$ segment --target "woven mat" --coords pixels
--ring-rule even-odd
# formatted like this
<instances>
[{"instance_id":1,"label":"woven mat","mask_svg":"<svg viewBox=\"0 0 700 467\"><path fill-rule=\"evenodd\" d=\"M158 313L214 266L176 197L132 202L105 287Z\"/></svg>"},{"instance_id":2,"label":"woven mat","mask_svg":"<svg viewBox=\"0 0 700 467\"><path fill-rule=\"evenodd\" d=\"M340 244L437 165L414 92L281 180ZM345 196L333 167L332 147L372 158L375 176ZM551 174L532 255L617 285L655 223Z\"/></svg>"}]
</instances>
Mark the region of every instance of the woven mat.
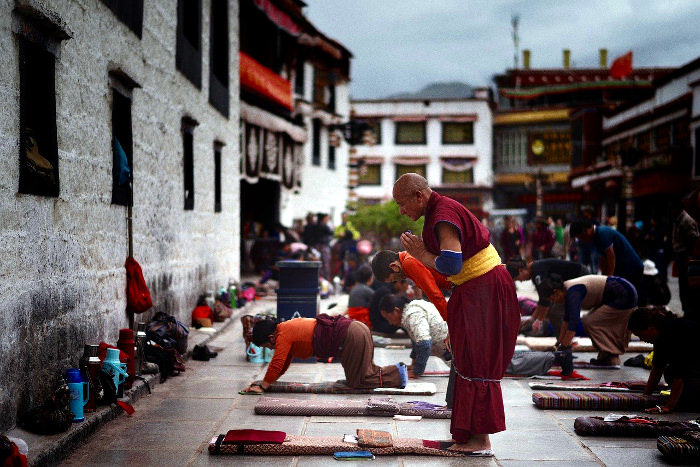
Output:
<instances>
[{"instance_id":1,"label":"woven mat","mask_svg":"<svg viewBox=\"0 0 700 467\"><path fill-rule=\"evenodd\" d=\"M636 382L620 383L603 383L593 384L589 383L563 382L530 382L529 387L534 390L565 391L580 391L603 392L639 393L643 392L644 386L637 385ZM610 386L613 384L619 384L619 386Z\"/></svg>"},{"instance_id":2,"label":"woven mat","mask_svg":"<svg viewBox=\"0 0 700 467\"><path fill-rule=\"evenodd\" d=\"M463 454L447 450L424 447L422 439L408 438L393 438L393 446L379 448L369 447L360 447L354 443L344 442L340 436L314 436L292 435L288 434L282 444L234 445L220 443L224 435L214 436L209 443L209 453L214 454L296 455L330 455L339 451L355 451L368 450L376 455L400 455L404 454L440 456L447 457L463 457Z\"/></svg>"},{"instance_id":3,"label":"woven mat","mask_svg":"<svg viewBox=\"0 0 700 467\"><path fill-rule=\"evenodd\" d=\"M396 388L377 388L373 389L359 388L352 388L341 382L326 382L310 383L277 381L270 386L266 392L279 393L305 393L328 394L373 394L396 395L431 395L436 393L436 387L434 383L409 383L404 389Z\"/></svg>"},{"instance_id":4,"label":"woven mat","mask_svg":"<svg viewBox=\"0 0 700 467\"><path fill-rule=\"evenodd\" d=\"M614 393L592 392L574 391L572 392L535 392L532 396L532 400L538 408L545 409L553 409L566 410L570 409L591 410L641 410L658 405L663 405L666 398L654 395L649 396L633 393Z\"/></svg>"},{"instance_id":5,"label":"woven mat","mask_svg":"<svg viewBox=\"0 0 700 467\"><path fill-rule=\"evenodd\" d=\"M672 435L677 436L681 435L687 431L695 431L700 430L700 426L690 422L676 422L660 420L654 420L655 423L636 423L625 421L612 421L608 422L604 421L602 417L577 417L574 424L574 430L578 435L587 436L635 437L638 438L655 438L661 435Z\"/></svg>"},{"instance_id":6,"label":"woven mat","mask_svg":"<svg viewBox=\"0 0 700 467\"><path fill-rule=\"evenodd\" d=\"M671 459L675 462L694 463L695 466L700 459L700 445L690 436L670 436L662 435L657 438L657 448L664 456Z\"/></svg>"},{"instance_id":7,"label":"woven mat","mask_svg":"<svg viewBox=\"0 0 700 467\"><path fill-rule=\"evenodd\" d=\"M260 398L255 406L255 413L259 415L323 416L377 416L392 417L396 415L417 415L427 418L449 419L451 415L451 410L443 408L431 408L432 404L416 401L399 403L392 398L357 400L309 400L285 398L265 397Z\"/></svg>"},{"instance_id":8,"label":"woven mat","mask_svg":"<svg viewBox=\"0 0 700 467\"><path fill-rule=\"evenodd\" d=\"M557 337L527 337L520 335L517 340L517 344L526 345L530 350L537 351L543 351L548 350L556 344ZM572 348L573 352L597 352L592 343L591 339L587 337L578 337L575 344ZM653 349L653 345L642 341L632 341L628 344L626 352L638 352L636 353L651 352Z\"/></svg>"}]
</instances>

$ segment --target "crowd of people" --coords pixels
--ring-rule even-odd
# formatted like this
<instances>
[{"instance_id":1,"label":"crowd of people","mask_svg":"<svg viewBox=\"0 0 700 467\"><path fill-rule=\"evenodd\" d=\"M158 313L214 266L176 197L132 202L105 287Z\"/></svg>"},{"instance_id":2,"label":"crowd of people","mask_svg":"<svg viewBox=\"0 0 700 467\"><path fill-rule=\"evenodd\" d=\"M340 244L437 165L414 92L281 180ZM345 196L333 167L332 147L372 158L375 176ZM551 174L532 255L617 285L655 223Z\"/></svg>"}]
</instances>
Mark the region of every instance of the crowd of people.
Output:
<instances>
[{"instance_id":1,"label":"crowd of people","mask_svg":"<svg viewBox=\"0 0 700 467\"><path fill-rule=\"evenodd\" d=\"M337 276L348 300L322 316L280 322L270 319L256 325L253 335L254 344L277 349L262 383L247 389L261 393L287 369L293 357L340 358L349 385L355 387L402 387L425 373L429 356L439 357L451 367L446 403L451 409L452 449L474 455L492 456L489 434L505 430L505 417L500 382L506 374L543 374L554 364L561 364L563 376L573 373L572 347L576 335L587 335L598 352L591 365L618 366L632 334L654 345L653 365L645 393L651 393L663 376L672 389L672 396L657 412L700 408L696 392L700 385L700 354L691 341L700 329L700 244L697 220L687 212L680 201L669 205L670 225L666 231L656 220L645 233L638 224L635 231L622 233L611 218L602 226L587 209L582 217L566 224L537 216L527 234L513 217L505 219L503 230L497 234L488 222L479 220L461 204L430 189L427 180L418 174L405 174L396 181L392 194L401 214L413 220L425 219L421 237L408 232L398 233L402 251L385 250L374 252L357 250L360 234L344 216L342 224L332 230L326 213L309 218L298 240L297 258L320 260L322 280ZM412 340L411 363L379 367L373 361L373 335L394 336L403 334ZM517 334L556 337L556 344L547 352L514 353ZM517 292L517 281L532 281L538 296L527 313ZM670 266L678 281L679 311L666 308L670 299L666 271ZM291 250L283 250L282 257L291 257Z\"/></svg>"}]
</instances>

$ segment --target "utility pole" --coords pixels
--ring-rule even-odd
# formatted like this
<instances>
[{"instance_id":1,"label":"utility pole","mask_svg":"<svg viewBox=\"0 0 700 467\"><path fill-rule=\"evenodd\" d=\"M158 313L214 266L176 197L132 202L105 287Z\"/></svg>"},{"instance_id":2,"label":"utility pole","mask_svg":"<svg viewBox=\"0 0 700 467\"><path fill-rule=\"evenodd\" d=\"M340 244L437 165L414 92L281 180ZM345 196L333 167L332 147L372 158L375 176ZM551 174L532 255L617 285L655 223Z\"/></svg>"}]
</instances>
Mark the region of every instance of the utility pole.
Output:
<instances>
[{"instance_id":1,"label":"utility pole","mask_svg":"<svg viewBox=\"0 0 700 467\"><path fill-rule=\"evenodd\" d=\"M519 63L519 37L518 33L519 19L519 15L516 13L511 15L512 33L512 37L514 45L514 69L518 69Z\"/></svg>"}]
</instances>

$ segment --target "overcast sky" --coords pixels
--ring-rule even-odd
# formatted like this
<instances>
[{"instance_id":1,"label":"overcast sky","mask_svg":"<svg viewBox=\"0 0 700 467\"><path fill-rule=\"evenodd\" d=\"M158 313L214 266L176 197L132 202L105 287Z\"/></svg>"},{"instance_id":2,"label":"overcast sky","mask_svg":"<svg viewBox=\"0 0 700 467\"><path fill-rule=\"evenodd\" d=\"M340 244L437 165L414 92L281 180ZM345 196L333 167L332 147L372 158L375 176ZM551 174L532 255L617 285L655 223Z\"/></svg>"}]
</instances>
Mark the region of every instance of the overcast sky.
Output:
<instances>
[{"instance_id":1,"label":"overcast sky","mask_svg":"<svg viewBox=\"0 0 700 467\"><path fill-rule=\"evenodd\" d=\"M635 67L680 66L700 57L700 0L366 0L305 0L305 14L320 31L341 43L355 55L351 63L351 97L356 99L379 98L402 92L414 92L433 82L462 81L474 86L493 86L492 76L515 66L511 19L516 13L519 17L519 61L522 66L522 49L531 49L531 68L562 67L562 49L571 49L572 67L598 67L599 48L608 48L608 66L618 56L632 49Z\"/></svg>"}]
</instances>

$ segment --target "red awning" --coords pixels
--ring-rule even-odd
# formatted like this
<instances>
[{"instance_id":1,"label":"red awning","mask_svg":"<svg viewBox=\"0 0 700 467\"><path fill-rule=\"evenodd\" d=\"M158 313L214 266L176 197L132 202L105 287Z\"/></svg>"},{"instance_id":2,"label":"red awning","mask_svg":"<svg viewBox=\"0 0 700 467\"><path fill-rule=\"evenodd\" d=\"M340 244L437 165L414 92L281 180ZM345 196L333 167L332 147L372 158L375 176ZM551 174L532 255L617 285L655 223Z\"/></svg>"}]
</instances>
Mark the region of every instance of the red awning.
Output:
<instances>
[{"instance_id":1,"label":"red awning","mask_svg":"<svg viewBox=\"0 0 700 467\"><path fill-rule=\"evenodd\" d=\"M254 0L255 5L266 14L268 18L278 26L293 36L297 37L301 33L302 27L298 22L287 13L282 10L270 0Z\"/></svg>"},{"instance_id":2,"label":"red awning","mask_svg":"<svg viewBox=\"0 0 700 467\"><path fill-rule=\"evenodd\" d=\"M431 160L430 157L425 157L417 156L419 157L407 156L398 156L400 157L395 157L391 160L394 164L403 165L421 165L430 163Z\"/></svg>"},{"instance_id":3,"label":"red awning","mask_svg":"<svg viewBox=\"0 0 700 467\"><path fill-rule=\"evenodd\" d=\"M293 109L292 100L292 91L291 82L283 78L269 69L265 67L243 52L239 52L240 66L240 86L245 89L251 92L282 105L291 111Z\"/></svg>"}]
</instances>

